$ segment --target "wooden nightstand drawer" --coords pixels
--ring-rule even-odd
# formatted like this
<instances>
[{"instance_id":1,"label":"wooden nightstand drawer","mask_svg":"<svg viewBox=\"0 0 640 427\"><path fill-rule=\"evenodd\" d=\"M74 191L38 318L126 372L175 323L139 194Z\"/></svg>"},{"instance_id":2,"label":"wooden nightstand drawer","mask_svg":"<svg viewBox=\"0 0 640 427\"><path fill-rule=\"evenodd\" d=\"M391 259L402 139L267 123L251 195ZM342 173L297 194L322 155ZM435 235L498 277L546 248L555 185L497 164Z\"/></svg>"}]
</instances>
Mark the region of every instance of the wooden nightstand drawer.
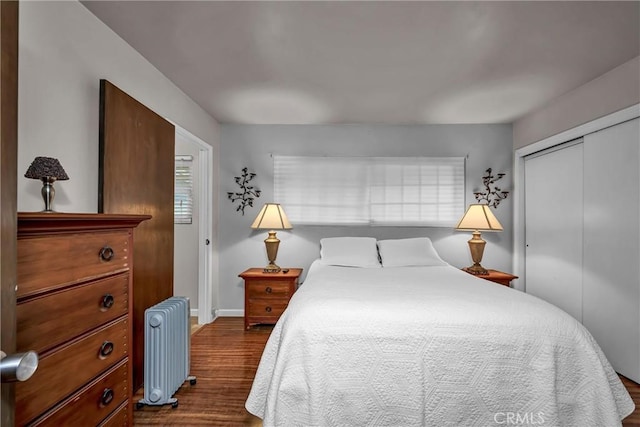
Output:
<instances>
[{"instance_id":1,"label":"wooden nightstand drawer","mask_svg":"<svg viewBox=\"0 0 640 427\"><path fill-rule=\"evenodd\" d=\"M291 283L279 281L267 280L261 280L257 279L247 283L245 289L250 299L257 298L285 298L288 300L292 294L292 288Z\"/></svg>"},{"instance_id":2,"label":"wooden nightstand drawer","mask_svg":"<svg viewBox=\"0 0 640 427\"><path fill-rule=\"evenodd\" d=\"M289 299L282 299L249 299L249 311L248 315L251 317L279 318L286 308L288 304Z\"/></svg>"},{"instance_id":3,"label":"wooden nightstand drawer","mask_svg":"<svg viewBox=\"0 0 640 427\"><path fill-rule=\"evenodd\" d=\"M275 324L286 308L290 299L297 288L299 277L303 269L285 269L287 272L271 273L264 273L263 269L253 268L247 270L239 275L245 282L245 329L249 329L251 325L260 324Z\"/></svg>"}]
</instances>

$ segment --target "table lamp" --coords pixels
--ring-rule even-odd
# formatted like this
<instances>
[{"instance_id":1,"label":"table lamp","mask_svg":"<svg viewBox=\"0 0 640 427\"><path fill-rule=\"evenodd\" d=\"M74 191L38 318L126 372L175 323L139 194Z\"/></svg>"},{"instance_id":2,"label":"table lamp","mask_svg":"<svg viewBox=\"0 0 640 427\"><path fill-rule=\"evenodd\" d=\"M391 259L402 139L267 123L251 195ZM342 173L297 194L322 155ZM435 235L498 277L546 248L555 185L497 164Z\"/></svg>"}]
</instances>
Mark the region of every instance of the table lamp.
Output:
<instances>
[{"instance_id":1,"label":"table lamp","mask_svg":"<svg viewBox=\"0 0 640 427\"><path fill-rule=\"evenodd\" d=\"M266 248L269 264L264 268L264 272L269 273L276 273L282 270L275 263L280 241L276 236L276 230L293 228L280 204L272 203L266 203L262 208L252 225L251 228L256 229L268 229L268 238L264 240Z\"/></svg>"},{"instance_id":2,"label":"table lamp","mask_svg":"<svg viewBox=\"0 0 640 427\"><path fill-rule=\"evenodd\" d=\"M35 158L24 175L26 178L39 179L42 181L43 185L41 192L45 205L45 209L41 212L54 212L51 205L55 195L55 190L52 184L57 180L68 180L69 178L59 161L55 158L45 157L40 156Z\"/></svg>"},{"instance_id":3,"label":"table lamp","mask_svg":"<svg viewBox=\"0 0 640 427\"><path fill-rule=\"evenodd\" d=\"M485 275L489 273L480 263L482 259L484 249L486 242L481 237L481 231L502 231L503 227L491 211L487 204L471 204L458 224L455 229L459 231L472 231L472 239L468 241L472 259L474 263L473 265L464 269L466 272L477 275Z\"/></svg>"}]
</instances>

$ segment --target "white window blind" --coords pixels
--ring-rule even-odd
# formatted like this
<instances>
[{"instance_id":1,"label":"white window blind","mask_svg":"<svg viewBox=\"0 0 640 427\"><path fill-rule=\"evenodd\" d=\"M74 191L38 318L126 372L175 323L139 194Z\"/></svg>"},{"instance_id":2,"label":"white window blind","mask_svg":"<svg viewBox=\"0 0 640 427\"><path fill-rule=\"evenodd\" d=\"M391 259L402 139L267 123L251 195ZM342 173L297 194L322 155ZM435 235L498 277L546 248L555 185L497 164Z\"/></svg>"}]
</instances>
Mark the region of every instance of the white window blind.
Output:
<instances>
[{"instance_id":1,"label":"white window blind","mask_svg":"<svg viewBox=\"0 0 640 427\"><path fill-rule=\"evenodd\" d=\"M274 198L283 205L288 217L299 224L368 224L368 204L367 163L364 158L342 157L316 157L274 156Z\"/></svg>"},{"instance_id":2,"label":"white window blind","mask_svg":"<svg viewBox=\"0 0 640 427\"><path fill-rule=\"evenodd\" d=\"M371 223L381 225L414 225L453 226L464 213L464 158L422 158L373 158L370 170L371 212Z\"/></svg>"},{"instance_id":3,"label":"white window blind","mask_svg":"<svg viewBox=\"0 0 640 427\"><path fill-rule=\"evenodd\" d=\"M299 224L347 224L441 226L454 226L464 212L464 193L465 171L464 158L399 157L311 157L276 155L274 159L274 199L282 204L291 222Z\"/></svg>"},{"instance_id":4,"label":"white window blind","mask_svg":"<svg viewBox=\"0 0 640 427\"><path fill-rule=\"evenodd\" d=\"M174 224L192 224L193 200L193 157L189 155L177 155L175 158L175 174L174 197Z\"/></svg>"}]
</instances>

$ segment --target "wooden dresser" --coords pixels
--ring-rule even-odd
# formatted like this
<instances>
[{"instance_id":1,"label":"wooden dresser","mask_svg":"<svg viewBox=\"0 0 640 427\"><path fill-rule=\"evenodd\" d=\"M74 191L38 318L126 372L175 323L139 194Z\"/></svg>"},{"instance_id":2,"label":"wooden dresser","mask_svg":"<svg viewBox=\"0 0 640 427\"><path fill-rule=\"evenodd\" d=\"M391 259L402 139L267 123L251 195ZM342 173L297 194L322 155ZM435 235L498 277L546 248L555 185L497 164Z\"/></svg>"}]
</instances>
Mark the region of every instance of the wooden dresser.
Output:
<instances>
[{"instance_id":1,"label":"wooden dresser","mask_svg":"<svg viewBox=\"0 0 640 427\"><path fill-rule=\"evenodd\" d=\"M262 268L252 268L245 271L238 276L245 280L245 311L244 316L245 322L245 329L250 329L251 326L257 324L275 324L287 306L294 292L297 290L299 278L303 270L298 268L284 269L280 272L276 273L265 273Z\"/></svg>"},{"instance_id":2,"label":"wooden dresser","mask_svg":"<svg viewBox=\"0 0 640 427\"><path fill-rule=\"evenodd\" d=\"M147 215L18 213L17 270L17 352L36 350L40 358L38 369L28 381L16 384L15 425L73 425L84 426L107 425L132 425L132 368L130 358L132 343L132 324L130 316L132 308L133 230L140 222L152 218Z\"/></svg>"}]
</instances>

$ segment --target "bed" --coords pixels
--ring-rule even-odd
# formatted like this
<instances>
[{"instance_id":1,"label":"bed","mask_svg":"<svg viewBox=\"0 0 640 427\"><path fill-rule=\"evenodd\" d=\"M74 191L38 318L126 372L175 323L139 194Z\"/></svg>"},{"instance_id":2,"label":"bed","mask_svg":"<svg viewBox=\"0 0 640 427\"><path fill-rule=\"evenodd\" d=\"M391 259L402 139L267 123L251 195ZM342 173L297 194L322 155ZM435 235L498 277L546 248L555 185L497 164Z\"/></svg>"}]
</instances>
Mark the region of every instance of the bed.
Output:
<instances>
[{"instance_id":1,"label":"bed","mask_svg":"<svg viewBox=\"0 0 640 427\"><path fill-rule=\"evenodd\" d=\"M264 350L246 405L247 411L263 419L264 426L479 426L499 425L615 426L635 408L632 400L598 345L582 325L563 311L533 296L477 278L447 264L438 257L429 240L431 262L412 261L425 257L420 251L383 251L384 245L377 241L375 263L370 253L368 262L336 262L331 259L328 242L324 239L320 258L312 264L304 283L294 296L273 330ZM336 242L341 257L350 253L351 246Z\"/></svg>"}]
</instances>

